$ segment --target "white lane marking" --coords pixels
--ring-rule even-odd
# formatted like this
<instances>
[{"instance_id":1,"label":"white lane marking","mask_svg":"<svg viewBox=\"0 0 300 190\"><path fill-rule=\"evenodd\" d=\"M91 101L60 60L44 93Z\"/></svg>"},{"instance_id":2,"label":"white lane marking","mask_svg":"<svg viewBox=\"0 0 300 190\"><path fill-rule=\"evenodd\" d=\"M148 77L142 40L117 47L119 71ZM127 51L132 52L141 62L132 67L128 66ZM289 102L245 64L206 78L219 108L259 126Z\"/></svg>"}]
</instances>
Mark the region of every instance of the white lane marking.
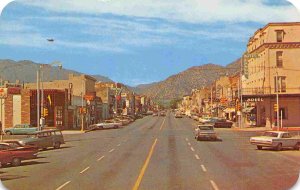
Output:
<instances>
[{"instance_id":1,"label":"white lane marking","mask_svg":"<svg viewBox=\"0 0 300 190\"><path fill-rule=\"evenodd\" d=\"M60 190L65 186L71 182L72 181L68 181L66 182L62 185L57 188L56 190Z\"/></svg>"},{"instance_id":2,"label":"white lane marking","mask_svg":"<svg viewBox=\"0 0 300 190\"><path fill-rule=\"evenodd\" d=\"M188 141L188 138L185 138L186 141Z\"/></svg>"},{"instance_id":3,"label":"white lane marking","mask_svg":"<svg viewBox=\"0 0 300 190\"><path fill-rule=\"evenodd\" d=\"M200 157L196 154L195 155L196 159L198 159L199 161Z\"/></svg>"},{"instance_id":4,"label":"white lane marking","mask_svg":"<svg viewBox=\"0 0 300 190\"><path fill-rule=\"evenodd\" d=\"M114 151L116 149L112 149L108 152L110 153Z\"/></svg>"},{"instance_id":5,"label":"white lane marking","mask_svg":"<svg viewBox=\"0 0 300 190\"><path fill-rule=\"evenodd\" d=\"M207 171L204 165L201 165L202 170L205 172Z\"/></svg>"},{"instance_id":6,"label":"white lane marking","mask_svg":"<svg viewBox=\"0 0 300 190\"><path fill-rule=\"evenodd\" d=\"M88 167L86 168L79 173L81 174L88 170L90 167Z\"/></svg>"},{"instance_id":7,"label":"white lane marking","mask_svg":"<svg viewBox=\"0 0 300 190\"><path fill-rule=\"evenodd\" d=\"M96 161L99 161L103 159L105 157L103 156L101 157Z\"/></svg>"},{"instance_id":8,"label":"white lane marking","mask_svg":"<svg viewBox=\"0 0 300 190\"><path fill-rule=\"evenodd\" d=\"M189 141L188 145L191 146L191 143Z\"/></svg>"},{"instance_id":9,"label":"white lane marking","mask_svg":"<svg viewBox=\"0 0 300 190\"><path fill-rule=\"evenodd\" d=\"M121 144L121 143L117 145L118 146L122 145Z\"/></svg>"},{"instance_id":10,"label":"white lane marking","mask_svg":"<svg viewBox=\"0 0 300 190\"><path fill-rule=\"evenodd\" d=\"M219 190L218 186L216 184L213 180L210 180L210 182L211 184L214 189L215 190Z\"/></svg>"},{"instance_id":11,"label":"white lane marking","mask_svg":"<svg viewBox=\"0 0 300 190\"><path fill-rule=\"evenodd\" d=\"M195 149L192 147L191 148L191 149L194 153Z\"/></svg>"}]
</instances>

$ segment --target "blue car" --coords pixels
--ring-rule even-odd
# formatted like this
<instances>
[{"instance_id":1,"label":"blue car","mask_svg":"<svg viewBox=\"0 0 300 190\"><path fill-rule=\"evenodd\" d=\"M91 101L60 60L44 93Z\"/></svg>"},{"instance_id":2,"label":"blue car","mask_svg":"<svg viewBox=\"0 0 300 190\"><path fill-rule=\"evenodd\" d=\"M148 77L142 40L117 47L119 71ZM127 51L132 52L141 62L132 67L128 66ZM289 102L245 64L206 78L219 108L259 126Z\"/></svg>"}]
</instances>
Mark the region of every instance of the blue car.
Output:
<instances>
[{"instance_id":1,"label":"blue car","mask_svg":"<svg viewBox=\"0 0 300 190\"><path fill-rule=\"evenodd\" d=\"M38 128L36 127L34 127L30 124L18 124L16 125L12 128L8 128L4 130L5 134L10 135L25 135L34 133L34 132L38 131Z\"/></svg>"}]
</instances>

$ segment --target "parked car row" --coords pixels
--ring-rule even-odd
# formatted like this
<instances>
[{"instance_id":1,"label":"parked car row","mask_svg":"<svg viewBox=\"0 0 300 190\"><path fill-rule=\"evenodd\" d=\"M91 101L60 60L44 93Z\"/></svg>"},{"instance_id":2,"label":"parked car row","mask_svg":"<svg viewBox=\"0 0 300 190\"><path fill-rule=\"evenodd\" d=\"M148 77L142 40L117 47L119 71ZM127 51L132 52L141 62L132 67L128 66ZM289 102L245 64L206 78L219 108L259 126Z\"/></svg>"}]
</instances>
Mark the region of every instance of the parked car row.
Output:
<instances>
[{"instance_id":1,"label":"parked car row","mask_svg":"<svg viewBox=\"0 0 300 190\"><path fill-rule=\"evenodd\" d=\"M33 159L37 158L38 153L39 149L43 149L44 150L52 146L55 150L56 149L60 148L62 144L65 144L63 136L60 130L47 130L43 131L37 131L29 135L25 138L18 140L7 140L3 142L0 143L0 166L3 166L9 164L13 166L19 166L23 160Z\"/></svg>"}]
</instances>

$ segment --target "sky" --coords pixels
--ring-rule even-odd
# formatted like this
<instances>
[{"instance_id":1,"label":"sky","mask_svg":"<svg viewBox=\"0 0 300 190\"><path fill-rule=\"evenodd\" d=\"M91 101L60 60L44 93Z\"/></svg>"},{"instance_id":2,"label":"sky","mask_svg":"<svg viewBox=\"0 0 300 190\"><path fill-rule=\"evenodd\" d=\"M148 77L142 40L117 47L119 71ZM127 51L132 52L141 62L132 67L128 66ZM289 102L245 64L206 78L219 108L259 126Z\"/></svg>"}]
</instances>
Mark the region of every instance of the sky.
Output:
<instances>
[{"instance_id":1,"label":"sky","mask_svg":"<svg viewBox=\"0 0 300 190\"><path fill-rule=\"evenodd\" d=\"M70 69L89 74L97 74L106 76L115 81L134 86L163 80L172 75L191 67L211 63L222 65L226 65L238 59L245 50L249 38L260 28L271 22L293 22L300 21L300 14L292 4L285 0L162 0L50 0L16 0L4 8L0 18L0 59L23 60L29 60L39 63L50 63L54 61L60 61L65 69ZM50 37L55 42L47 42Z\"/></svg>"}]
</instances>

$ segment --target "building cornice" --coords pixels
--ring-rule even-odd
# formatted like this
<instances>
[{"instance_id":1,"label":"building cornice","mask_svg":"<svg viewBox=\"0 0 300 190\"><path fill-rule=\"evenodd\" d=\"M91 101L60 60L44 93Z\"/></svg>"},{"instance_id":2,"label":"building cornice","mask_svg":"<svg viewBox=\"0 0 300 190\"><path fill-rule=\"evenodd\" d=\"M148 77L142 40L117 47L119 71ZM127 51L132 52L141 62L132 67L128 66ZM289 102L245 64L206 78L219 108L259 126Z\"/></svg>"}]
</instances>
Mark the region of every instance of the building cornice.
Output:
<instances>
[{"instance_id":1,"label":"building cornice","mask_svg":"<svg viewBox=\"0 0 300 190\"><path fill-rule=\"evenodd\" d=\"M251 51L250 54L254 53L255 52L260 52L264 50L265 49L289 49L300 48L300 42L284 42L280 43L265 43L261 45L257 48Z\"/></svg>"}]
</instances>

